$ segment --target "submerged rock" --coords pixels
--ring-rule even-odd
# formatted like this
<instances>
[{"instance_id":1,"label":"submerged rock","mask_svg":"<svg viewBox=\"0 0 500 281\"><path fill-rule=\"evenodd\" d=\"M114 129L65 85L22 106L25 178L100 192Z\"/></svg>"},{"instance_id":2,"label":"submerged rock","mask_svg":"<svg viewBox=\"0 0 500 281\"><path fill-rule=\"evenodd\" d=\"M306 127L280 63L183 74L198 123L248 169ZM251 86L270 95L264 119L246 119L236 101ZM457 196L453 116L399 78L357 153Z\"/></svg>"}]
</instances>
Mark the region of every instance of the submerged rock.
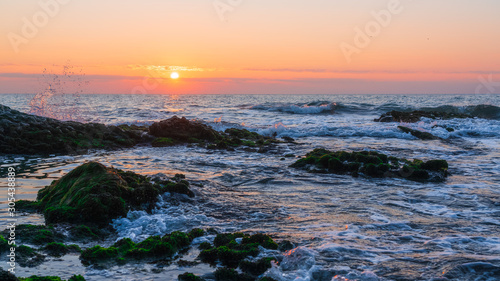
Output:
<instances>
[{"instance_id":1,"label":"submerged rock","mask_svg":"<svg viewBox=\"0 0 500 281\"><path fill-rule=\"evenodd\" d=\"M436 140L440 139L440 138L430 133L417 130L402 126L398 126L398 130L399 129L405 133L408 133L415 137L416 137L422 140Z\"/></svg>"},{"instance_id":2,"label":"submerged rock","mask_svg":"<svg viewBox=\"0 0 500 281\"><path fill-rule=\"evenodd\" d=\"M433 119L442 119L465 118L472 118L472 116L467 114L455 113L450 112L430 111L424 111L419 110L413 111L408 112L404 111L393 111L382 114L380 118L373 120L379 122L397 122L414 123L420 121L422 117Z\"/></svg>"},{"instance_id":3,"label":"submerged rock","mask_svg":"<svg viewBox=\"0 0 500 281\"><path fill-rule=\"evenodd\" d=\"M144 140L142 130L131 128L127 130L119 127L93 123L86 124L72 121L60 121L55 119L27 114L18 111L2 105L0 105L0 136L0 153L11 154L37 154L41 155L54 153L71 154L85 153L90 149L112 149L130 147Z\"/></svg>"},{"instance_id":4,"label":"submerged rock","mask_svg":"<svg viewBox=\"0 0 500 281\"><path fill-rule=\"evenodd\" d=\"M135 173L107 167L97 162L89 162L76 168L58 180L38 192L37 200L48 224L63 222L105 226L109 224L112 219L125 216L130 209L150 209L157 200L160 194L168 191L184 193L194 196L189 188L189 183L184 180L180 183L173 183L167 186L151 183L149 178Z\"/></svg>"},{"instance_id":5,"label":"submerged rock","mask_svg":"<svg viewBox=\"0 0 500 281\"><path fill-rule=\"evenodd\" d=\"M97 245L87 249L82 252L80 259L84 265L108 263L114 263L123 264L131 261L144 260L150 261L168 259L172 258L177 252L185 250L189 247L194 238L204 235L203 231L199 229L195 229L188 233L178 231L162 236L152 236L141 242L135 244L130 238L125 238L118 241L108 248Z\"/></svg>"},{"instance_id":6,"label":"submerged rock","mask_svg":"<svg viewBox=\"0 0 500 281\"><path fill-rule=\"evenodd\" d=\"M294 168L304 169L312 172L323 173L350 174L355 177L361 174L370 177L382 178L383 177L398 177L416 181L444 181L448 174L448 163L444 160L432 160L425 162L418 160L412 161L388 156L384 154L373 151L350 152L342 151L331 151L324 149L316 149L306 154L305 157L298 160L290 166Z\"/></svg>"}]
</instances>

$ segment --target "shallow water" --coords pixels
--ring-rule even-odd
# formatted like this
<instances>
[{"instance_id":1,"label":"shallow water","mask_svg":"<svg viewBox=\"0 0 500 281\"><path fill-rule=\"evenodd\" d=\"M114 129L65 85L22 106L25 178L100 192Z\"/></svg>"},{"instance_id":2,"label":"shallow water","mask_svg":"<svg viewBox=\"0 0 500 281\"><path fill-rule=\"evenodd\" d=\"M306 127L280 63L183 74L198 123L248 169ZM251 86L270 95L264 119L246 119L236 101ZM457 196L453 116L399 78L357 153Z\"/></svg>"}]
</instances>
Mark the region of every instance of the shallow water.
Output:
<instances>
[{"instance_id":1,"label":"shallow water","mask_svg":"<svg viewBox=\"0 0 500 281\"><path fill-rule=\"evenodd\" d=\"M279 239L290 239L300 248L285 256L285 261L268 272L270 276L282 280L332 280L324 270L335 272L334 280L429 280L445 275L453 280L500 280L487 265L500 266L500 119L494 109L489 112L489 119L456 119L445 121L424 120L407 126L428 131L446 140L421 141L399 131L396 123L377 123L372 120L389 110L446 106L456 111L471 112L471 106L483 104L500 106L500 95L430 96L307 96L166 96L94 95L80 97L76 119L114 124L129 123L149 123L175 115L200 119L219 129L244 126L257 132L297 138L299 145L282 144L275 150L265 153L234 151L213 151L185 146L160 148L143 147L111 152L96 152L81 156L56 156L48 158L18 158L3 155L2 176L7 165L18 164L18 178L21 184L18 199L35 199L37 190L89 159L146 175L184 173L189 181L199 184L193 188L197 196L194 200L165 194L153 214L133 212L113 223L119 235L139 241L150 235L201 227L213 227L222 231L267 232ZM317 147L339 150L375 150L397 157L427 159L448 159L451 175L445 183L421 183L398 179L369 179L344 175L310 174L287 167L296 160L282 156L292 153L299 156ZM85 274L86 280L175 280L178 274L187 271L203 274L213 270L202 265L192 268L180 268L176 263L160 269L150 265L131 265L102 271L83 267L74 256L67 256L60 260L53 260L23 272L19 276L56 274L66 278L75 273ZM1 95L2 104L27 112L28 95ZM21 216L18 222L43 223L41 216ZM1 202L0 218L6 218L5 202ZM451 133L440 127L432 128L437 124L455 128ZM4 199L5 186L0 185ZM195 258L195 252L186 258Z\"/></svg>"}]
</instances>

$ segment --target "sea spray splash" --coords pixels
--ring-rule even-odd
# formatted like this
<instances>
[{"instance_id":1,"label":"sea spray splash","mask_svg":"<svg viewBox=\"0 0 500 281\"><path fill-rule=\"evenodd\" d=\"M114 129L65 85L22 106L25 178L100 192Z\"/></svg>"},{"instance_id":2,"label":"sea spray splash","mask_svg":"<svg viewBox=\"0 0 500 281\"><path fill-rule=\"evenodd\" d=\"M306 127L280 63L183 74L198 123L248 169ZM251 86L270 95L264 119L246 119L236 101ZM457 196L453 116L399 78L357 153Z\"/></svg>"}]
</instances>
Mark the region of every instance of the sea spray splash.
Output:
<instances>
[{"instance_id":1,"label":"sea spray splash","mask_svg":"<svg viewBox=\"0 0 500 281\"><path fill-rule=\"evenodd\" d=\"M45 68L43 72L42 77L39 81L42 89L30 100L29 105L30 109L28 113L32 114L67 121L86 121L81 117L81 113L77 106L81 101L80 94L84 92L84 87L90 83L86 79L82 69L76 70L69 63L64 65L61 74L57 74L52 70Z\"/></svg>"}]
</instances>

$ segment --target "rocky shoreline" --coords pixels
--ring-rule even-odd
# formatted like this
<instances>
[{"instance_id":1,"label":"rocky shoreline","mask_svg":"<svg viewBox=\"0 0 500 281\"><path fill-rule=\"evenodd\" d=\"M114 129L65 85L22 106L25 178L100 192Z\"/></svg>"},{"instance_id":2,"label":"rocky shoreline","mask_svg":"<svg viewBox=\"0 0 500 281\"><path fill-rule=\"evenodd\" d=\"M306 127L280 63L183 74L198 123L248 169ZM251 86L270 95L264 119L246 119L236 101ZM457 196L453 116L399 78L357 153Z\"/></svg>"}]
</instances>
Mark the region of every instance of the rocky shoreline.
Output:
<instances>
[{"instance_id":1,"label":"rocky shoreline","mask_svg":"<svg viewBox=\"0 0 500 281\"><path fill-rule=\"evenodd\" d=\"M188 120L184 117L180 118L176 116L154 123L150 126L123 125L113 126L95 123L83 123L71 121L60 121L55 119L27 114L10 108L6 106L0 105L0 133L3 137L0 141L0 154L14 154L37 155L60 154L70 155L87 153L91 149L113 150L133 147L137 145L148 145L159 147L190 144L209 149L218 149L233 150L238 147L259 148L255 151L266 151L276 143L285 142L271 137L263 136L245 129L237 129L233 128L220 132L207 125L195 120Z\"/></svg>"},{"instance_id":2,"label":"rocky shoreline","mask_svg":"<svg viewBox=\"0 0 500 281\"><path fill-rule=\"evenodd\" d=\"M79 166L39 191L36 201L16 201L17 212L42 213L45 220L45 226L25 225L16 226L21 233L16 250L22 267L34 267L44 263L47 257L59 257L69 254L77 255L84 266L103 268L113 265L121 266L133 262L159 264L175 262L187 263L187 267L202 263L208 264L216 268L207 278L219 281L271 281L275 280L262 275L275 263L279 263L285 254L296 247L289 241L275 241L270 235L263 233L219 233L213 229L193 229L188 232L177 231L147 238L139 242L126 238L110 243L118 238L110 223L115 219L127 216L128 211L138 210L150 213L154 208L160 195L169 192L187 200L196 199L197 192L182 173L170 178L149 177L103 165L97 162L89 162ZM285 137L280 140L243 129L232 128L221 132L203 123L176 116L154 123L150 127L129 125L112 126L61 121L25 114L7 107L0 107L0 131L5 137L0 140L0 153L25 154L81 154L93 149L113 150L141 145L157 147L165 147L179 145L194 145L208 149L234 150L240 148L264 153L277 144L285 142L295 144L295 140ZM443 182L448 175L448 162L444 160L411 160L389 156L375 151L333 151L320 148L312 150L289 167L314 173L341 174L371 178L400 178L422 182ZM392 113L390 120L382 115L379 122L408 122L431 116L418 113ZM0 269L0 280L63 280L58 277L40 277L18 278ZM423 140L439 139L427 133L400 126L400 130ZM178 281L206 280L188 272L178 275ZM5 230L0 237L0 253L10 250L6 238L8 234ZM193 249L200 252L194 261L182 261L183 254ZM67 281L81 281L86 279L76 274ZM447 115L432 115L437 118L460 118Z\"/></svg>"}]
</instances>

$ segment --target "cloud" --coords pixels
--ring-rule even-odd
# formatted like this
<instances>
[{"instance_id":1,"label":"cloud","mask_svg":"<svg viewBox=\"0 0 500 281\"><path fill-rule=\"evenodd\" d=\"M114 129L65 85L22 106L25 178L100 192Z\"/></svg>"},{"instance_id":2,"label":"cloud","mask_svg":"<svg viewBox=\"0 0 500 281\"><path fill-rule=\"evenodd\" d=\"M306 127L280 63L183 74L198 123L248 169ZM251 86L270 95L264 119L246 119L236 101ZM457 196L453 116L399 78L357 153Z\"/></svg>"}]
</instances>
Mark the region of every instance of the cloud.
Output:
<instances>
[{"instance_id":1,"label":"cloud","mask_svg":"<svg viewBox=\"0 0 500 281\"><path fill-rule=\"evenodd\" d=\"M484 71L480 70L462 71L430 71L408 70L342 70L322 69L318 69L284 68L243 68L242 70L248 71L265 72L282 72L317 73L324 73L347 74L374 74L378 73L391 74L423 74L427 73L446 74L500 74L500 71Z\"/></svg>"},{"instance_id":2,"label":"cloud","mask_svg":"<svg viewBox=\"0 0 500 281\"><path fill-rule=\"evenodd\" d=\"M145 70L161 72L164 71L178 71L193 72L214 71L217 69L213 68L202 68L194 66L179 66L157 65L141 65L135 64L137 65L128 65L127 67L134 70L139 70L143 69Z\"/></svg>"}]
</instances>

